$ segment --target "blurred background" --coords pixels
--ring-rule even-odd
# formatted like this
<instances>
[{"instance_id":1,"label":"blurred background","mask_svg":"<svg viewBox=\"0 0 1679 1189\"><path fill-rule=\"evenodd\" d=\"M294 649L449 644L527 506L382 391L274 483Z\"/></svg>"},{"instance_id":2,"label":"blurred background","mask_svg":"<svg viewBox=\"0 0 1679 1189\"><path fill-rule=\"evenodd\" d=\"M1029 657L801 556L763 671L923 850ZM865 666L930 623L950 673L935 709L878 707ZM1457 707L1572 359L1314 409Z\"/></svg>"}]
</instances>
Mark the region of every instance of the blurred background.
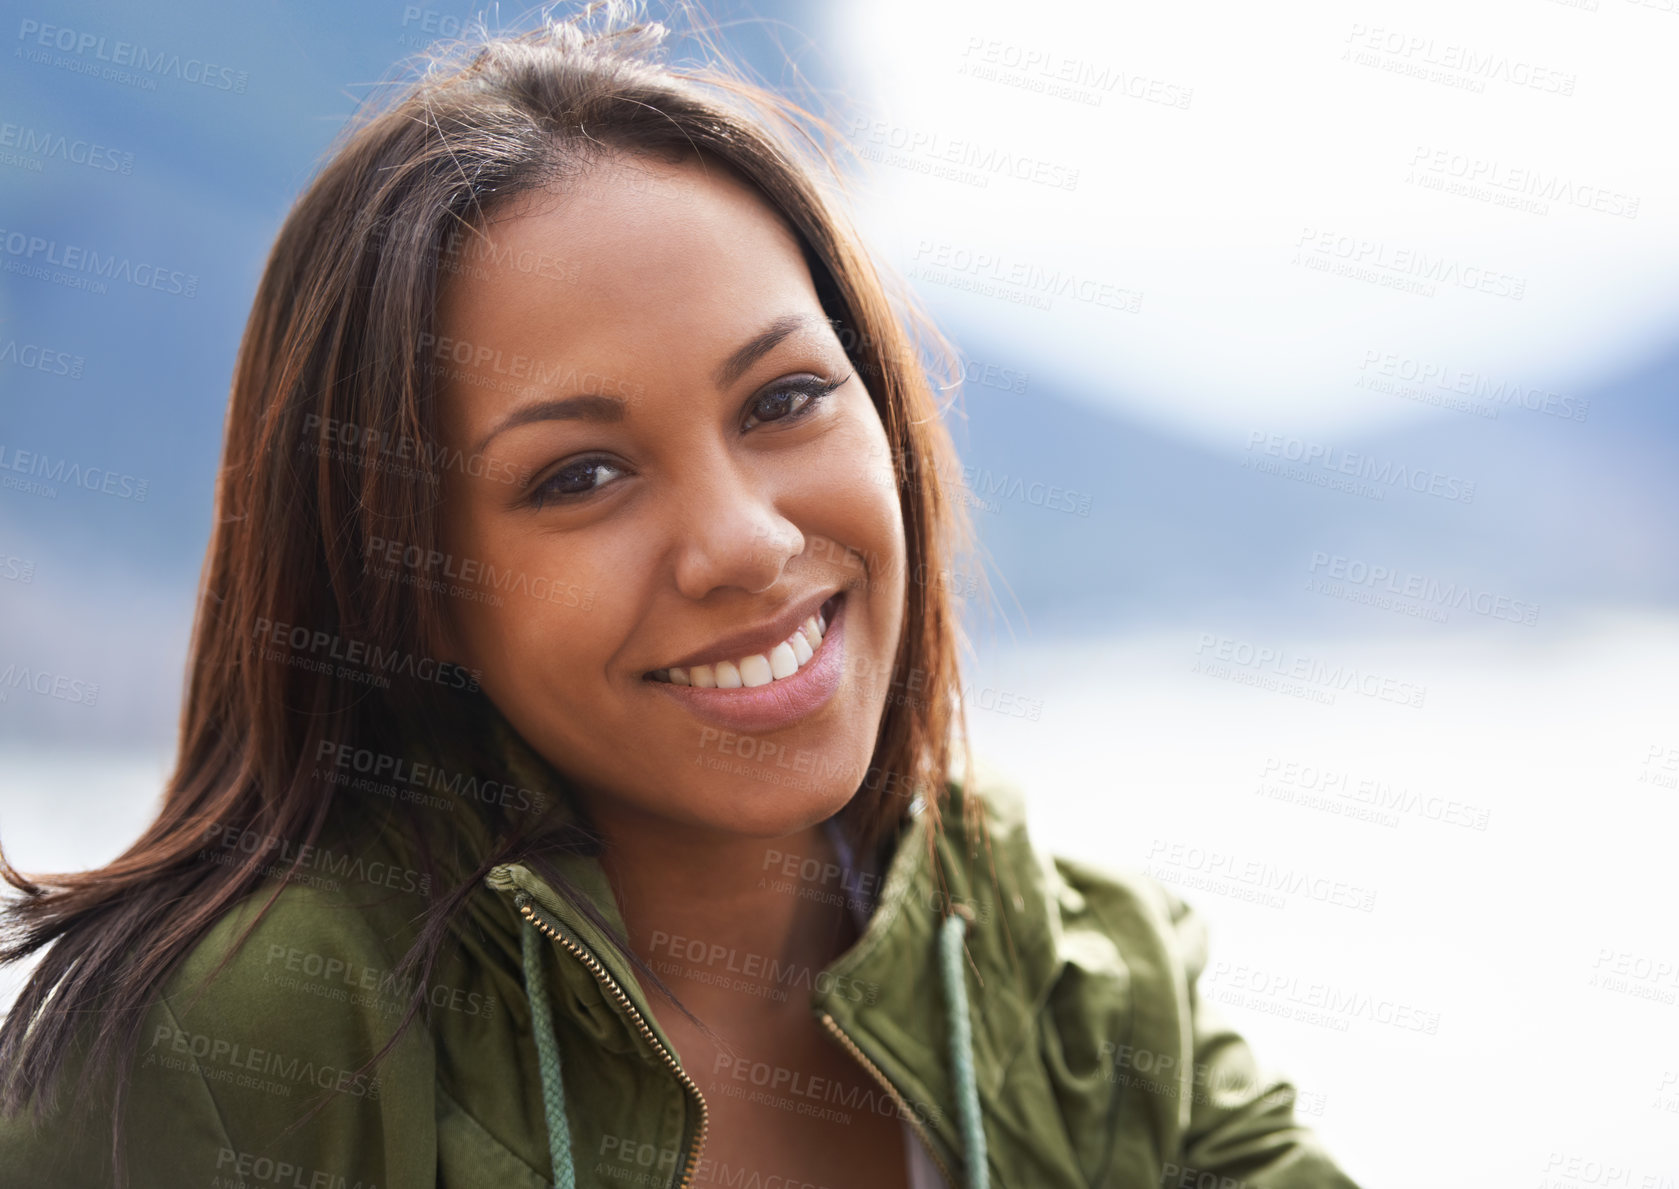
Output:
<instances>
[{"instance_id":1,"label":"blurred background","mask_svg":"<svg viewBox=\"0 0 1679 1189\"><path fill-rule=\"evenodd\" d=\"M963 354L965 383L950 412L995 603L970 597L969 720L980 755L1024 784L1039 839L1058 853L1148 870L1192 901L1212 928L1204 992L1301 1091L1300 1114L1367 1186L1679 1186L1679 958L1673 843L1679 835L1679 158L1671 151L1679 9L1674 0L1509 0L1183 5L712 1L717 40L765 82L827 114L848 140L851 202L881 266L906 278ZM528 27L526 11L431 3L6 3L7 68L0 86L0 842L22 870L84 869L119 854L150 817L171 758L232 362L262 263L282 219L345 117L409 55L472 26ZM109 60L117 41L206 70L140 71ZM97 274L86 253L125 258L148 284ZM40 480L37 466L101 473L85 485Z\"/></svg>"}]
</instances>

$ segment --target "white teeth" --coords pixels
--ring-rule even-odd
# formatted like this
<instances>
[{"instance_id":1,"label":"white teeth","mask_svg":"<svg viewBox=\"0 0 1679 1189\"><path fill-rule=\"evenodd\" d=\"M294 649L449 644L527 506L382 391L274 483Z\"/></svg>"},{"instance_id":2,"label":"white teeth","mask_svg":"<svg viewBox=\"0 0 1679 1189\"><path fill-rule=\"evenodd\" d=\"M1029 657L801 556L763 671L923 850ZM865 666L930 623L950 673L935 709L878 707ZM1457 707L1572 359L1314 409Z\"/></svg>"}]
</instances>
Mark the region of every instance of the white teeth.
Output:
<instances>
[{"instance_id":1,"label":"white teeth","mask_svg":"<svg viewBox=\"0 0 1679 1189\"><path fill-rule=\"evenodd\" d=\"M741 684L746 687L753 688L767 684L774 679L771 663L766 657L760 654L755 654L743 658L739 665Z\"/></svg>"},{"instance_id":2,"label":"white teeth","mask_svg":"<svg viewBox=\"0 0 1679 1189\"><path fill-rule=\"evenodd\" d=\"M672 684L697 688L753 688L793 675L809 661L822 641L827 625L824 617L819 612L805 619L788 639L778 644L766 654L754 654L735 661L722 661L712 665L697 665L686 669L676 667L655 671L654 678L666 680Z\"/></svg>"}]
</instances>

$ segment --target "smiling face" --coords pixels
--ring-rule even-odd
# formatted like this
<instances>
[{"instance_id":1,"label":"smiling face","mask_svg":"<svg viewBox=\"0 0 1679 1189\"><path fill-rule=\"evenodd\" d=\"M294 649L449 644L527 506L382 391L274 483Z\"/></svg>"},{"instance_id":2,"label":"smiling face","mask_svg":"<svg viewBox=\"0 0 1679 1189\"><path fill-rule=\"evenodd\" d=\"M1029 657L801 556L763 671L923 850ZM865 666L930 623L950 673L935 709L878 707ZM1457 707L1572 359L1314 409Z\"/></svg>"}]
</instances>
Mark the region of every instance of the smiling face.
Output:
<instances>
[{"instance_id":1,"label":"smiling face","mask_svg":"<svg viewBox=\"0 0 1679 1189\"><path fill-rule=\"evenodd\" d=\"M577 786L601 825L656 821L744 837L784 837L837 813L864 780L888 691L905 610L905 537L885 428L821 306L795 235L756 191L719 165L606 157L571 196L525 195L492 214L484 242L463 235L455 267L444 272L437 319L438 428L445 459L441 539L456 584L472 585L479 597L450 598L450 660L481 671L484 691L523 737Z\"/></svg>"}]
</instances>

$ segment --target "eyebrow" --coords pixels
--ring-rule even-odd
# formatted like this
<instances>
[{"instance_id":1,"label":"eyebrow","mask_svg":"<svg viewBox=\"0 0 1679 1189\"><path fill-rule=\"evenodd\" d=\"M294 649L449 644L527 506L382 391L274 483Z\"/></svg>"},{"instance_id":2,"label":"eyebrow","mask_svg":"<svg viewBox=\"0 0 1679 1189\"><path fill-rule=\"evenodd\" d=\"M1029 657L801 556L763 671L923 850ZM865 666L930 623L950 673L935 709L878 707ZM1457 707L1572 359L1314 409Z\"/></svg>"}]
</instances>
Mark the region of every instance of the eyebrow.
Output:
<instances>
[{"instance_id":1,"label":"eyebrow","mask_svg":"<svg viewBox=\"0 0 1679 1189\"><path fill-rule=\"evenodd\" d=\"M504 432L523 425L539 421L564 420L578 420L600 424L621 422L626 417L627 405L622 399L599 394L578 394L572 396L539 401L516 410L483 437L472 450L473 455L480 454L494 438Z\"/></svg>"},{"instance_id":2,"label":"eyebrow","mask_svg":"<svg viewBox=\"0 0 1679 1189\"><path fill-rule=\"evenodd\" d=\"M622 399L606 395L586 393L534 402L512 412L477 443L472 452L478 455L497 436L508 430L537 421L574 420L603 424L623 422L629 406ZM760 359L794 332L826 323L808 314L786 314L777 318L723 361L712 375L717 388L725 388L734 383Z\"/></svg>"},{"instance_id":3,"label":"eyebrow","mask_svg":"<svg viewBox=\"0 0 1679 1189\"><path fill-rule=\"evenodd\" d=\"M725 388L737 381L753 364L791 334L810 325L819 324L819 320L808 314L786 314L775 319L762 331L738 349L714 371L714 382L718 388Z\"/></svg>"}]
</instances>

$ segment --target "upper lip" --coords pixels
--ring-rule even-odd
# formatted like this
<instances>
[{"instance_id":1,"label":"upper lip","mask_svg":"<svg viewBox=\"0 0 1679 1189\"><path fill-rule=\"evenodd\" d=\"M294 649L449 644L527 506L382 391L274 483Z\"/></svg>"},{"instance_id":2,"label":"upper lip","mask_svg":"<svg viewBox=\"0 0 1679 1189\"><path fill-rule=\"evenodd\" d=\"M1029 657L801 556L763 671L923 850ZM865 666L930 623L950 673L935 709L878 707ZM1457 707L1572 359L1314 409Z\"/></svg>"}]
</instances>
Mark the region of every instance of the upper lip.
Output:
<instances>
[{"instance_id":1,"label":"upper lip","mask_svg":"<svg viewBox=\"0 0 1679 1189\"><path fill-rule=\"evenodd\" d=\"M845 588L838 587L813 593L788 604L786 609L758 625L723 636L659 668L684 668L726 660L732 661L755 654L767 654L777 645L787 640L802 623L817 612L821 605Z\"/></svg>"}]
</instances>

